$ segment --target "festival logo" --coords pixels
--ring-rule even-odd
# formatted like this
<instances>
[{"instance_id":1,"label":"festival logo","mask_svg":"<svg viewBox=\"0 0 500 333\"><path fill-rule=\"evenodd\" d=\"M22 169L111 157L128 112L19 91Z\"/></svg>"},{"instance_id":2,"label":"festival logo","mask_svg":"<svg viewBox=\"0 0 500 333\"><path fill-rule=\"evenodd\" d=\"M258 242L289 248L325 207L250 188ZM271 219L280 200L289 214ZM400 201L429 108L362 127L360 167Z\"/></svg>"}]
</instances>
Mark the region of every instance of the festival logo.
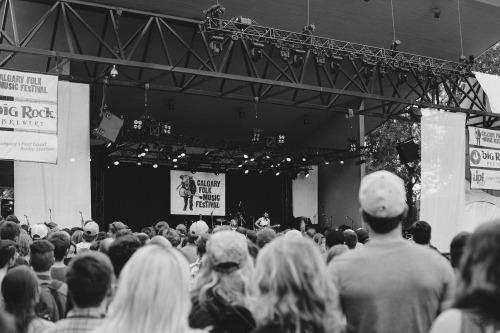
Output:
<instances>
[{"instance_id":1,"label":"festival logo","mask_svg":"<svg viewBox=\"0 0 500 333\"><path fill-rule=\"evenodd\" d=\"M475 170L475 174L472 175L472 182L476 183L478 187L479 186L484 186L485 184L485 179L484 172L479 173L478 170Z\"/></svg>"},{"instance_id":2,"label":"festival logo","mask_svg":"<svg viewBox=\"0 0 500 333\"><path fill-rule=\"evenodd\" d=\"M475 129L476 141L476 145L481 145L481 132L479 128L477 128Z\"/></svg>"},{"instance_id":3,"label":"festival logo","mask_svg":"<svg viewBox=\"0 0 500 333\"><path fill-rule=\"evenodd\" d=\"M480 163L481 159L480 153L476 150L473 150L471 153L470 158L471 162L476 165L478 165Z\"/></svg>"}]
</instances>

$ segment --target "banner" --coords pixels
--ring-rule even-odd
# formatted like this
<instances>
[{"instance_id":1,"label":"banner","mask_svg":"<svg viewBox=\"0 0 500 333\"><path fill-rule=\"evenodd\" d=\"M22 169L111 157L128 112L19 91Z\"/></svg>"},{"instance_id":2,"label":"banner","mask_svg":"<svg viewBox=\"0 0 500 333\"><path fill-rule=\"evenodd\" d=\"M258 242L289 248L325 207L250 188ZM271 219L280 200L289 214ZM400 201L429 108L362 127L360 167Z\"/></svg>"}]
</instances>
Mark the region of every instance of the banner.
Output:
<instances>
[{"instance_id":1,"label":"banner","mask_svg":"<svg viewBox=\"0 0 500 333\"><path fill-rule=\"evenodd\" d=\"M472 145L500 149L500 132L498 131L475 127L468 127L469 133L469 144Z\"/></svg>"},{"instance_id":2,"label":"banner","mask_svg":"<svg viewBox=\"0 0 500 333\"><path fill-rule=\"evenodd\" d=\"M480 169L471 169L471 189L487 189L500 190L500 172L494 170Z\"/></svg>"},{"instance_id":3,"label":"banner","mask_svg":"<svg viewBox=\"0 0 500 333\"><path fill-rule=\"evenodd\" d=\"M487 168L500 169L500 150L496 150L479 148L469 148L470 163L470 167L473 168L477 167L482 168Z\"/></svg>"},{"instance_id":4,"label":"banner","mask_svg":"<svg viewBox=\"0 0 500 333\"><path fill-rule=\"evenodd\" d=\"M3 144L11 147L0 151L0 159L13 159L21 161L43 162L56 163L57 159L57 135L58 113L57 103L58 99L58 76L5 70L0 69L0 128L11 129L17 134L2 134ZM48 138L47 134L51 134L54 138Z\"/></svg>"},{"instance_id":5,"label":"banner","mask_svg":"<svg viewBox=\"0 0 500 333\"><path fill-rule=\"evenodd\" d=\"M171 180L171 214L186 215L196 215L200 214L205 215L222 216L226 216L225 204L226 200L225 195L225 174L216 175L212 173L198 172L193 174L189 171L171 170L170 178Z\"/></svg>"},{"instance_id":6,"label":"banner","mask_svg":"<svg viewBox=\"0 0 500 333\"><path fill-rule=\"evenodd\" d=\"M0 159L9 159L19 161L34 161L48 163L57 163L57 150L58 144L56 135L39 133L26 132L0 131Z\"/></svg>"}]
</instances>

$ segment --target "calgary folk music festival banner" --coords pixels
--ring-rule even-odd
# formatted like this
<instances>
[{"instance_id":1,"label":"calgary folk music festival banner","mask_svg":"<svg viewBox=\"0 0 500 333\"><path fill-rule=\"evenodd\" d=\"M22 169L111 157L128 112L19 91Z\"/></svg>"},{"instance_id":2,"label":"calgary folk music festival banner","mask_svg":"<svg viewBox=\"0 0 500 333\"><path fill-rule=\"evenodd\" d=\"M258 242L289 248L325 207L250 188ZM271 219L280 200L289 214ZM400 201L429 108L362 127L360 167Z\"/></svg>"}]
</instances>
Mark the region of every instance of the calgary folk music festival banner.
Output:
<instances>
[{"instance_id":1,"label":"calgary folk music festival banner","mask_svg":"<svg viewBox=\"0 0 500 333\"><path fill-rule=\"evenodd\" d=\"M5 70L0 70L0 127L8 131L0 131L0 155L0 159L10 159L22 161L57 163L57 132L58 116L57 99L58 80L56 76Z\"/></svg>"},{"instance_id":2,"label":"calgary folk music festival banner","mask_svg":"<svg viewBox=\"0 0 500 333\"><path fill-rule=\"evenodd\" d=\"M189 171L171 170L170 178L171 180L171 214L186 215L196 215L201 214L205 216L213 215L214 216L226 216L225 204L226 200L225 195L225 174L216 175L212 173L198 172L194 174Z\"/></svg>"},{"instance_id":3,"label":"calgary folk music festival banner","mask_svg":"<svg viewBox=\"0 0 500 333\"><path fill-rule=\"evenodd\" d=\"M474 127L469 127L469 161L471 176L471 189L485 189L500 190L500 132L498 131ZM495 149L487 149L482 147L493 148Z\"/></svg>"}]
</instances>

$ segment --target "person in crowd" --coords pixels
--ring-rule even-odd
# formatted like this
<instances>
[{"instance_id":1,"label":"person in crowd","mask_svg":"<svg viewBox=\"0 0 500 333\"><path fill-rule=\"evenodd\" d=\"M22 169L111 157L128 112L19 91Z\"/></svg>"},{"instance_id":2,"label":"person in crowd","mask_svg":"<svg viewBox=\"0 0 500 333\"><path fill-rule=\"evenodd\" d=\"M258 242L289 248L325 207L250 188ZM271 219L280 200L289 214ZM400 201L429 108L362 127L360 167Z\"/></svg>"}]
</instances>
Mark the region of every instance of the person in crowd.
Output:
<instances>
[{"instance_id":1,"label":"person in crowd","mask_svg":"<svg viewBox=\"0 0 500 333\"><path fill-rule=\"evenodd\" d=\"M36 275L40 290L40 300L37 306L37 316L54 322L65 317L67 311L68 299L68 291L67 284L61 281L51 278L51 268L54 262L54 245L50 242L44 239L33 242L30 247L31 253L30 260L30 264Z\"/></svg>"},{"instance_id":2,"label":"person in crowd","mask_svg":"<svg viewBox=\"0 0 500 333\"><path fill-rule=\"evenodd\" d=\"M358 240L357 235L355 231L351 229L348 229L344 231L345 246L346 244L350 250L356 249L358 244ZM361 247L362 245L358 246Z\"/></svg>"},{"instance_id":3,"label":"person in crowd","mask_svg":"<svg viewBox=\"0 0 500 333\"><path fill-rule=\"evenodd\" d=\"M114 270L115 275L117 279L120 277L121 272L125 265L136 251L141 247L141 243L137 237L133 235L127 235L122 237L121 237L112 242L109 248L109 257L112 263Z\"/></svg>"},{"instance_id":4,"label":"person in crowd","mask_svg":"<svg viewBox=\"0 0 500 333\"><path fill-rule=\"evenodd\" d=\"M247 240L247 246L248 250L253 262L255 262L255 261L257 257L259 252L259 248L258 246L248 239Z\"/></svg>"},{"instance_id":5,"label":"person in crowd","mask_svg":"<svg viewBox=\"0 0 500 333\"><path fill-rule=\"evenodd\" d=\"M326 253L326 263L328 264L336 257L348 251L349 251L349 249L347 245L343 244L337 244L330 248Z\"/></svg>"},{"instance_id":6,"label":"person in crowd","mask_svg":"<svg viewBox=\"0 0 500 333\"><path fill-rule=\"evenodd\" d=\"M163 235L171 244L172 246L177 248L181 243L181 237L177 230L173 229L166 229L165 231L164 229Z\"/></svg>"},{"instance_id":7,"label":"person in crowd","mask_svg":"<svg viewBox=\"0 0 500 333\"><path fill-rule=\"evenodd\" d=\"M3 240L9 240L13 241L17 244L20 234L20 229L21 231L20 225L14 222L8 221L4 223L3 223L1 227L0 228L0 239Z\"/></svg>"},{"instance_id":8,"label":"person in crowd","mask_svg":"<svg viewBox=\"0 0 500 333\"><path fill-rule=\"evenodd\" d=\"M273 229L267 228L263 228L257 232L257 246L261 249L267 244L276 238L276 233Z\"/></svg>"},{"instance_id":9,"label":"person in crowd","mask_svg":"<svg viewBox=\"0 0 500 333\"><path fill-rule=\"evenodd\" d=\"M236 228L236 232L237 232L245 236L246 236L247 233L247 229L244 227L240 226Z\"/></svg>"},{"instance_id":10,"label":"person in crowd","mask_svg":"<svg viewBox=\"0 0 500 333\"><path fill-rule=\"evenodd\" d=\"M328 231L325 236L325 247L327 251L331 248L336 245L343 245L345 242L344 232L337 229L333 229L333 230Z\"/></svg>"},{"instance_id":11,"label":"person in crowd","mask_svg":"<svg viewBox=\"0 0 500 333\"><path fill-rule=\"evenodd\" d=\"M206 245L211 236L211 234L206 233L202 233L198 238L195 243L197 248L197 252L198 258L195 262L189 265L190 270L191 278L194 279L198 273L202 265L206 252Z\"/></svg>"},{"instance_id":12,"label":"person in crowd","mask_svg":"<svg viewBox=\"0 0 500 333\"><path fill-rule=\"evenodd\" d=\"M430 333L455 333L466 332L471 333L496 332L500 331L500 243L500 221L496 220L481 225L470 235L460 264L458 288L452 308L444 312L437 318L432 327Z\"/></svg>"},{"instance_id":13,"label":"person in crowd","mask_svg":"<svg viewBox=\"0 0 500 333\"><path fill-rule=\"evenodd\" d=\"M18 333L40 333L54 325L52 322L38 317L36 313L35 308L39 301L40 296L39 291L39 287L36 275L28 266L21 266L11 269L4 278L1 284L1 288L6 312L14 316L16 327Z\"/></svg>"},{"instance_id":14,"label":"person in crowd","mask_svg":"<svg viewBox=\"0 0 500 333\"><path fill-rule=\"evenodd\" d=\"M319 247L321 252L324 253L326 252L325 243L325 238L323 234L321 233L317 233L313 236L313 240Z\"/></svg>"},{"instance_id":15,"label":"person in crowd","mask_svg":"<svg viewBox=\"0 0 500 333\"><path fill-rule=\"evenodd\" d=\"M92 244L96 241L98 233L99 233L99 227L97 223L93 221L87 221L84 226L83 229L82 242L78 243L77 244L77 248L78 252L82 251L83 250L88 250Z\"/></svg>"},{"instance_id":16,"label":"person in crowd","mask_svg":"<svg viewBox=\"0 0 500 333\"><path fill-rule=\"evenodd\" d=\"M43 332L45 333L81 333L88 332L99 327L103 322L112 294L112 283L114 278L113 267L109 258L105 255L101 253L92 251L84 251L73 259L68 267L67 278L68 289L73 301L74 307L68 314L66 319L59 320L53 327Z\"/></svg>"},{"instance_id":17,"label":"person in crowd","mask_svg":"<svg viewBox=\"0 0 500 333\"><path fill-rule=\"evenodd\" d=\"M103 231L100 231L97 235L96 242L102 241L104 239L108 238L109 234Z\"/></svg>"},{"instance_id":18,"label":"person in crowd","mask_svg":"<svg viewBox=\"0 0 500 333\"><path fill-rule=\"evenodd\" d=\"M78 228L72 233L71 238L71 242L75 244L78 244L82 242L83 238L83 230L80 230L80 228Z\"/></svg>"},{"instance_id":19,"label":"person in crowd","mask_svg":"<svg viewBox=\"0 0 500 333\"><path fill-rule=\"evenodd\" d=\"M42 223L37 223L39 224L35 224L31 227L30 232L31 237L33 240L46 239L48 235L48 231L49 231L46 225Z\"/></svg>"},{"instance_id":20,"label":"person in crowd","mask_svg":"<svg viewBox=\"0 0 500 333\"><path fill-rule=\"evenodd\" d=\"M92 243L89 249L89 250L94 251L99 251L101 241L97 240L96 241ZM142 245L142 242L141 243Z\"/></svg>"},{"instance_id":21,"label":"person in crowd","mask_svg":"<svg viewBox=\"0 0 500 333\"><path fill-rule=\"evenodd\" d=\"M138 238L141 243L141 246L143 246L147 244L150 240L150 239L147 234L141 233L134 233L134 235Z\"/></svg>"},{"instance_id":22,"label":"person in crowd","mask_svg":"<svg viewBox=\"0 0 500 333\"><path fill-rule=\"evenodd\" d=\"M66 232L60 231L56 231L50 235L48 240L54 245L54 257L55 261L51 269L51 277L56 280L66 282L66 277L67 267L64 262L68 254L71 243L70 236Z\"/></svg>"},{"instance_id":23,"label":"person in crowd","mask_svg":"<svg viewBox=\"0 0 500 333\"><path fill-rule=\"evenodd\" d=\"M9 221L13 222L17 224L20 224L20 222L17 216L13 215L8 215L5 219L5 221Z\"/></svg>"},{"instance_id":24,"label":"person in crowd","mask_svg":"<svg viewBox=\"0 0 500 333\"><path fill-rule=\"evenodd\" d=\"M68 251L68 254L64 260L64 264L67 266L71 260L73 258L76 256L77 252L76 244L72 242L71 241L70 247Z\"/></svg>"},{"instance_id":25,"label":"person in crowd","mask_svg":"<svg viewBox=\"0 0 500 333\"><path fill-rule=\"evenodd\" d=\"M356 234L358 238L358 242L364 245L365 243L369 241L369 234L368 230L367 230L363 228L359 228L356 230Z\"/></svg>"},{"instance_id":26,"label":"person in crowd","mask_svg":"<svg viewBox=\"0 0 500 333\"><path fill-rule=\"evenodd\" d=\"M0 240L0 284L10 268L14 266L15 263L17 250L16 249L16 243L10 240Z\"/></svg>"},{"instance_id":27,"label":"person in crowd","mask_svg":"<svg viewBox=\"0 0 500 333\"><path fill-rule=\"evenodd\" d=\"M317 232L315 228L310 227L306 230L305 235L312 239L316 233Z\"/></svg>"},{"instance_id":28,"label":"person in crowd","mask_svg":"<svg viewBox=\"0 0 500 333\"><path fill-rule=\"evenodd\" d=\"M16 260L16 266L24 265L29 266L30 248L30 246L33 242L30 236L25 232L21 232L19 236L19 239L17 243L19 257Z\"/></svg>"},{"instance_id":29,"label":"person in crowd","mask_svg":"<svg viewBox=\"0 0 500 333\"><path fill-rule=\"evenodd\" d=\"M257 232L254 230L247 230L247 234L246 235L247 239L248 239L254 244L258 243L257 242Z\"/></svg>"},{"instance_id":30,"label":"person in crowd","mask_svg":"<svg viewBox=\"0 0 500 333\"><path fill-rule=\"evenodd\" d=\"M156 235L160 235L159 236L163 235L163 231L170 228L167 222L165 221L160 221L155 225Z\"/></svg>"},{"instance_id":31,"label":"person in crowd","mask_svg":"<svg viewBox=\"0 0 500 333\"><path fill-rule=\"evenodd\" d=\"M470 236L470 232L461 232L455 236L452 240L450 244L450 250L451 264L457 275L458 276L460 260L461 260L465 247Z\"/></svg>"},{"instance_id":32,"label":"person in crowd","mask_svg":"<svg viewBox=\"0 0 500 333\"><path fill-rule=\"evenodd\" d=\"M299 231L295 229L294 229L286 232L284 237L288 239L293 239L291 238L297 239L301 239L303 238L303 234Z\"/></svg>"},{"instance_id":33,"label":"person in crowd","mask_svg":"<svg viewBox=\"0 0 500 333\"><path fill-rule=\"evenodd\" d=\"M112 238L107 238L103 240L102 240L100 244L99 251L109 256L109 250L110 246L114 241L114 239Z\"/></svg>"},{"instance_id":34,"label":"person in crowd","mask_svg":"<svg viewBox=\"0 0 500 333\"><path fill-rule=\"evenodd\" d=\"M236 230L238 227L238 220L234 219L233 218L230 222L230 227L232 231L236 231Z\"/></svg>"},{"instance_id":35,"label":"person in crowd","mask_svg":"<svg viewBox=\"0 0 500 333\"><path fill-rule=\"evenodd\" d=\"M188 317L191 306L188 287L189 279L189 273L188 264L184 256L177 249L162 246L154 243L150 243L137 251L127 263L122 272L119 285L113 301L110 306L108 315L100 326L92 333L136 333L140 332L155 333L192 333L200 331L190 329L188 323Z\"/></svg>"},{"instance_id":36,"label":"person in crowd","mask_svg":"<svg viewBox=\"0 0 500 333\"><path fill-rule=\"evenodd\" d=\"M134 234L132 230L128 229L123 229L121 230L120 230L114 235L115 239L122 238L120 237L132 235Z\"/></svg>"},{"instance_id":37,"label":"person in crowd","mask_svg":"<svg viewBox=\"0 0 500 333\"><path fill-rule=\"evenodd\" d=\"M231 230L227 230L213 234L207 244L205 260L195 280L191 298L193 306L189 319L190 327L205 329L212 326L212 332L230 332L234 333L251 332L256 324L249 309L252 305L251 299L253 287L252 278L254 270L253 263L248 253L247 242L244 236Z\"/></svg>"},{"instance_id":38,"label":"person in crowd","mask_svg":"<svg viewBox=\"0 0 500 333\"><path fill-rule=\"evenodd\" d=\"M5 333L18 333L18 331L16 328L14 318L13 316L0 309L0 332ZM0 283L0 287L1 289L1 285Z\"/></svg>"},{"instance_id":39,"label":"person in crowd","mask_svg":"<svg viewBox=\"0 0 500 333\"><path fill-rule=\"evenodd\" d=\"M142 229L141 232L142 233L146 234L149 238L150 239L152 239L155 235L156 237L156 232L154 227L146 227Z\"/></svg>"},{"instance_id":40,"label":"person in crowd","mask_svg":"<svg viewBox=\"0 0 500 333\"><path fill-rule=\"evenodd\" d=\"M271 225L270 217L269 216L268 212L264 212L263 216L261 217L256 221L255 220L254 226L255 226L257 230L259 230L263 228L270 227Z\"/></svg>"},{"instance_id":41,"label":"person in crowd","mask_svg":"<svg viewBox=\"0 0 500 333\"><path fill-rule=\"evenodd\" d=\"M343 224L339 226L338 229L339 230L343 232L346 230L347 230L351 229L352 231L352 229L351 226L344 224Z\"/></svg>"},{"instance_id":42,"label":"person in crowd","mask_svg":"<svg viewBox=\"0 0 500 333\"><path fill-rule=\"evenodd\" d=\"M198 258L196 245L195 242L200 235L209 231L209 227L204 221L200 220L200 221L195 222L190 226L189 231L187 237L187 245L180 250L187 256L188 262L190 264L194 263Z\"/></svg>"},{"instance_id":43,"label":"person in crowd","mask_svg":"<svg viewBox=\"0 0 500 333\"><path fill-rule=\"evenodd\" d=\"M435 317L449 305L455 289L455 279L452 269L447 260L436 252L405 240L402 236L401 222L407 214L406 194L404 182L401 178L387 171L377 171L364 177L360 183L359 198L363 220L369 229L372 240L359 250L348 252L334 258L328 267L331 278L339 289L340 300L347 320L347 332L398 332L419 333L428 332Z\"/></svg>"},{"instance_id":44,"label":"person in crowd","mask_svg":"<svg viewBox=\"0 0 500 333\"><path fill-rule=\"evenodd\" d=\"M122 230L129 229L127 225L126 226L123 222L117 221L116 221L109 225L109 233L112 237L115 236L118 231Z\"/></svg>"},{"instance_id":45,"label":"person in crowd","mask_svg":"<svg viewBox=\"0 0 500 333\"><path fill-rule=\"evenodd\" d=\"M341 314L337 299L337 291L332 281L328 277L325 263L317 246L309 239L288 239L284 237L280 237L267 245L260 253L257 259L255 281L257 288L257 292L254 311L257 327L255 333L293 333L297 332L306 333L326 333L341 332Z\"/></svg>"},{"instance_id":46,"label":"person in crowd","mask_svg":"<svg viewBox=\"0 0 500 333\"><path fill-rule=\"evenodd\" d=\"M179 232L181 239L180 249L187 245L187 230L186 225L182 224L178 224L175 229Z\"/></svg>"},{"instance_id":47,"label":"person in crowd","mask_svg":"<svg viewBox=\"0 0 500 333\"><path fill-rule=\"evenodd\" d=\"M416 243L432 249L438 252L439 252L437 248L436 248L430 244L432 228L431 227L427 222L423 221L416 221L410 228L411 237L410 239L414 241Z\"/></svg>"}]
</instances>

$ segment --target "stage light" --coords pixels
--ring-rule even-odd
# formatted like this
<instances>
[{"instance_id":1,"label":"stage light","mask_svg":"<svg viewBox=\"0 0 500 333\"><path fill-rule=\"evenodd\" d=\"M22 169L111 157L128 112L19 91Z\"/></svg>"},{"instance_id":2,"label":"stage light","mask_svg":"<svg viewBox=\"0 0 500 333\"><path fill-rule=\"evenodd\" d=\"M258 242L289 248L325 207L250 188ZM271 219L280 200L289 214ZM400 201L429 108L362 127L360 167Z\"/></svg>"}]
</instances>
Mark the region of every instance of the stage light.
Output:
<instances>
[{"instance_id":1,"label":"stage light","mask_svg":"<svg viewBox=\"0 0 500 333\"><path fill-rule=\"evenodd\" d=\"M142 120L134 120L134 122L133 129L140 130L142 129L142 124L143 124Z\"/></svg>"},{"instance_id":2,"label":"stage light","mask_svg":"<svg viewBox=\"0 0 500 333\"><path fill-rule=\"evenodd\" d=\"M341 159L340 164L344 164L344 161L342 160Z\"/></svg>"},{"instance_id":3,"label":"stage light","mask_svg":"<svg viewBox=\"0 0 500 333\"><path fill-rule=\"evenodd\" d=\"M244 170L244 174L248 174L249 172L248 166L247 168L245 165Z\"/></svg>"},{"instance_id":4,"label":"stage light","mask_svg":"<svg viewBox=\"0 0 500 333\"><path fill-rule=\"evenodd\" d=\"M286 162L291 162L291 158L289 157L287 157L285 158Z\"/></svg>"},{"instance_id":5,"label":"stage light","mask_svg":"<svg viewBox=\"0 0 500 333\"><path fill-rule=\"evenodd\" d=\"M380 64L379 62L378 71L379 69L379 74L381 77L385 77L387 74L387 64L383 62L381 62Z\"/></svg>"},{"instance_id":6,"label":"stage light","mask_svg":"<svg viewBox=\"0 0 500 333\"><path fill-rule=\"evenodd\" d=\"M281 134L279 134L278 137L278 144L283 145L285 142L285 135Z\"/></svg>"},{"instance_id":7,"label":"stage light","mask_svg":"<svg viewBox=\"0 0 500 333\"><path fill-rule=\"evenodd\" d=\"M251 142L254 143L260 142L261 136L261 135L263 132L263 130L258 128L254 128L253 127L252 132Z\"/></svg>"},{"instance_id":8,"label":"stage light","mask_svg":"<svg viewBox=\"0 0 500 333\"><path fill-rule=\"evenodd\" d=\"M258 173L261 174L263 173L263 169L261 168L259 168Z\"/></svg>"},{"instance_id":9,"label":"stage light","mask_svg":"<svg viewBox=\"0 0 500 333\"><path fill-rule=\"evenodd\" d=\"M278 171L277 173L276 171L276 176L279 176L280 175L280 171Z\"/></svg>"},{"instance_id":10,"label":"stage light","mask_svg":"<svg viewBox=\"0 0 500 333\"><path fill-rule=\"evenodd\" d=\"M264 48L264 44L256 42L254 42L252 43L252 47L250 50L250 56L252 61L257 61L261 59L263 55L263 53L262 49Z\"/></svg>"},{"instance_id":11,"label":"stage light","mask_svg":"<svg viewBox=\"0 0 500 333\"><path fill-rule=\"evenodd\" d=\"M176 164L173 165L174 168L178 168L178 165Z\"/></svg>"},{"instance_id":12,"label":"stage light","mask_svg":"<svg viewBox=\"0 0 500 333\"><path fill-rule=\"evenodd\" d=\"M245 153L244 153L243 157L246 159L250 158L249 157L249 155Z\"/></svg>"},{"instance_id":13,"label":"stage light","mask_svg":"<svg viewBox=\"0 0 500 333\"><path fill-rule=\"evenodd\" d=\"M326 58L324 54L322 53L318 53L320 54L317 54L315 58L318 65L318 66L323 67L326 63Z\"/></svg>"},{"instance_id":14,"label":"stage light","mask_svg":"<svg viewBox=\"0 0 500 333\"><path fill-rule=\"evenodd\" d=\"M117 160L115 161L114 162L115 167L116 166L120 164L121 163Z\"/></svg>"},{"instance_id":15,"label":"stage light","mask_svg":"<svg viewBox=\"0 0 500 333\"><path fill-rule=\"evenodd\" d=\"M219 16L220 15L225 13L225 9L222 5L217 3L218 4L213 5L207 9L202 12L206 15L208 16L206 17L218 18Z\"/></svg>"},{"instance_id":16,"label":"stage light","mask_svg":"<svg viewBox=\"0 0 500 333\"><path fill-rule=\"evenodd\" d=\"M119 73L117 69L116 70L116 65L113 65L112 70L111 68L110 74L113 78L117 76L118 76Z\"/></svg>"},{"instance_id":17,"label":"stage light","mask_svg":"<svg viewBox=\"0 0 500 333\"><path fill-rule=\"evenodd\" d=\"M374 68L376 65L376 63L372 61L367 60L363 60L363 64L364 68L363 69L363 73L366 79L372 78L374 74Z\"/></svg>"},{"instance_id":18,"label":"stage light","mask_svg":"<svg viewBox=\"0 0 500 333\"><path fill-rule=\"evenodd\" d=\"M270 159L270 156L268 152L264 152L263 155L264 155L264 159Z\"/></svg>"},{"instance_id":19,"label":"stage light","mask_svg":"<svg viewBox=\"0 0 500 333\"><path fill-rule=\"evenodd\" d=\"M325 159L324 164L327 165L329 164L329 161Z\"/></svg>"},{"instance_id":20,"label":"stage light","mask_svg":"<svg viewBox=\"0 0 500 333\"><path fill-rule=\"evenodd\" d=\"M107 144L107 148L109 148L112 144L112 142L111 142Z\"/></svg>"},{"instance_id":21,"label":"stage light","mask_svg":"<svg viewBox=\"0 0 500 333\"><path fill-rule=\"evenodd\" d=\"M315 30L315 24L313 23L309 24L305 26L304 27L302 33L305 34L312 35Z\"/></svg>"},{"instance_id":22,"label":"stage light","mask_svg":"<svg viewBox=\"0 0 500 333\"><path fill-rule=\"evenodd\" d=\"M441 12L441 10L438 4L434 4L432 8L433 9L434 17L435 18L440 18Z\"/></svg>"},{"instance_id":23,"label":"stage light","mask_svg":"<svg viewBox=\"0 0 500 333\"><path fill-rule=\"evenodd\" d=\"M398 39L394 39L391 44L390 46L390 50L393 51L393 56L398 52L398 48L401 44L401 41Z\"/></svg>"},{"instance_id":24,"label":"stage light","mask_svg":"<svg viewBox=\"0 0 500 333\"><path fill-rule=\"evenodd\" d=\"M302 158L302 161L305 162L307 161L307 155L304 154Z\"/></svg>"},{"instance_id":25,"label":"stage light","mask_svg":"<svg viewBox=\"0 0 500 333\"><path fill-rule=\"evenodd\" d=\"M137 160L137 162L136 162L138 166L142 165L141 161Z\"/></svg>"},{"instance_id":26,"label":"stage light","mask_svg":"<svg viewBox=\"0 0 500 333\"><path fill-rule=\"evenodd\" d=\"M158 168L158 164L156 162L154 165L153 163L153 168Z\"/></svg>"},{"instance_id":27,"label":"stage light","mask_svg":"<svg viewBox=\"0 0 500 333\"><path fill-rule=\"evenodd\" d=\"M250 157L249 161L250 160L252 162L256 161L255 160L255 158L253 154L251 154Z\"/></svg>"},{"instance_id":28,"label":"stage light","mask_svg":"<svg viewBox=\"0 0 500 333\"><path fill-rule=\"evenodd\" d=\"M397 84L400 85L401 85L407 82L408 78L409 69L407 68L403 68L403 67L398 69L398 79Z\"/></svg>"},{"instance_id":29,"label":"stage light","mask_svg":"<svg viewBox=\"0 0 500 333\"><path fill-rule=\"evenodd\" d=\"M299 49L298 49L293 52L295 52L293 56L292 63L292 65L298 68L299 67L303 65L305 60L304 57L306 51Z\"/></svg>"},{"instance_id":30,"label":"stage light","mask_svg":"<svg viewBox=\"0 0 500 333\"><path fill-rule=\"evenodd\" d=\"M211 40L209 46L211 51L214 56L218 55L223 51L223 47L222 42L224 41L224 37L223 36L215 35L211 37Z\"/></svg>"},{"instance_id":31,"label":"stage light","mask_svg":"<svg viewBox=\"0 0 500 333\"><path fill-rule=\"evenodd\" d=\"M354 153L357 152L358 148L358 142L356 137L350 137L352 138L348 139L349 143L349 151L350 153Z\"/></svg>"},{"instance_id":32,"label":"stage light","mask_svg":"<svg viewBox=\"0 0 500 333\"><path fill-rule=\"evenodd\" d=\"M309 177L309 170L304 170L304 175L305 177Z\"/></svg>"},{"instance_id":33,"label":"stage light","mask_svg":"<svg viewBox=\"0 0 500 333\"><path fill-rule=\"evenodd\" d=\"M337 74L339 71L341 66L342 60L343 62L343 57L339 55L332 55L331 58L332 59L330 63L330 72L333 74Z\"/></svg>"},{"instance_id":34,"label":"stage light","mask_svg":"<svg viewBox=\"0 0 500 333\"><path fill-rule=\"evenodd\" d=\"M244 163L242 160L238 160L237 164L238 162L238 166L239 168L243 167Z\"/></svg>"},{"instance_id":35,"label":"stage light","mask_svg":"<svg viewBox=\"0 0 500 333\"><path fill-rule=\"evenodd\" d=\"M280 51L280 56L283 61L288 62L290 58L290 50L287 48L282 48Z\"/></svg>"},{"instance_id":36,"label":"stage light","mask_svg":"<svg viewBox=\"0 0 500 333\"><path fill-rule=\"evenodd\" d=\"M168 125L167 123L163 123L161 129L162 127L162 133L165 134L171 134L171 125Z\"/></svg>"},{"instance_id":37,"label":"stage light","mask_svg":"<svg viewBox=\"0 0 500 333\"><path fill-rule=\"evenodd\" d=\"M172 158L174 159L171 161L176 162L178 161L178 158Z\"/></svg>"}]
</instances>

